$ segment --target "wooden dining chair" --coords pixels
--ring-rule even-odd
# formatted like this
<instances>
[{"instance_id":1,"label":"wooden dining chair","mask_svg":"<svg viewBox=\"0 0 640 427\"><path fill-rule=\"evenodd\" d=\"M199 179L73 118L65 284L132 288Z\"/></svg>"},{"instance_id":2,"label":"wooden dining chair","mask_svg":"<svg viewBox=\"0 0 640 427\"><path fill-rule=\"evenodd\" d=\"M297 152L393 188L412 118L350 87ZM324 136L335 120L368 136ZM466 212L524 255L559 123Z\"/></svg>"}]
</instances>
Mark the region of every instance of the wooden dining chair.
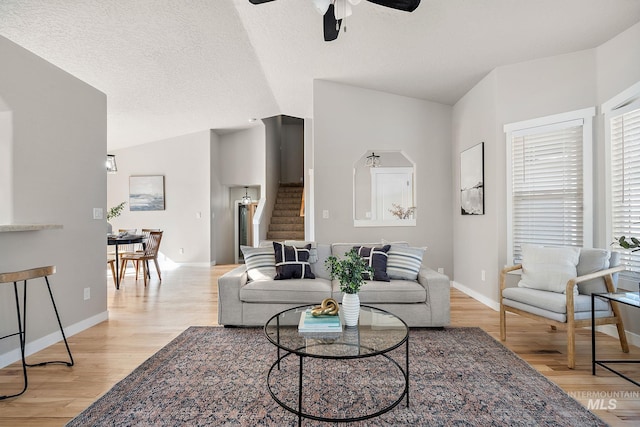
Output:
<instances>
[{"instance_id":1,"label":"wooden dining chair","mask_svg":"<svg viewBox=\"0 0 640 427\"><path fill-rule=\"evenodd\" d=\"M123 257L124 255L136 253L137 249L137 244L121 244L118 249L120 265L124 265L126 271L126 262L123 262ZM119 229L119 233L126 233L129 235L137 235L137 229ZM110 253L107 255L114 256L115 252L108 252ZM137 271L137 264L136 269Z\"/></svg>"},{"instance_id":2,"label":"wooden dining chair","mask_svg":"<svg viewBox=\"0 0 640 427\"><path fill-rule=\"evenodd\" d=\"M131 261L134 263L142 264L143 270L145 288L149 277L148 268L148 261L154 260L159 281L161 281L161 273L158 261L157 259L161 240L163 235L163 231L151 231L145 245L144 251L140 253L131 253L127 254L121 258L122 262L120 273L120 281L124 280L125 267L127 262ZM136 280L139 278L136 270Z\"/></svg>"},{"instance_id":3,"label":"wooden dining chair","mask_svg":"<svg viewBox=\"0 0 640 427\"><path fill-rule=\"evenodd\" d=\"M117 279L117 275L115 267L115 259L112 258L107 260L107 263L110 267L112 274L113 281L116 288L117 290L118 286Z\"/></svg>"},{"instance_id":4,"label":"wooden dining chair","mask_svg":"<svg viewBox=\"0 0 640 427\"><path fill-rule=\"evenodd\" d=\"M144 249L147 240L148 240L149 236L152 231L161 231L161 229L142 228L141 233L144 237L144 241L145 243L139 244L137 244L136 251L134 252L139 253L145 252L144 251ZM136 276L138 275L139 267L139 263L138 261L135 265L136 272ZM148 272L148 261L145 261L147 265L147 274Z\"/></svg>"}]
</instances>

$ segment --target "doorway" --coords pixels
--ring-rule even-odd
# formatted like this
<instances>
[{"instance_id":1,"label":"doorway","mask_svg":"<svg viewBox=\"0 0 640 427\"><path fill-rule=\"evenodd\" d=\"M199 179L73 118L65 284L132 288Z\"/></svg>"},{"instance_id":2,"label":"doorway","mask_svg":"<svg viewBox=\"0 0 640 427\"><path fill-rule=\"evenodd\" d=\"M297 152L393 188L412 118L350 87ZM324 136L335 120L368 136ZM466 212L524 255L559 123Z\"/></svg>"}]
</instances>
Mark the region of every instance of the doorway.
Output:
<instances>
[{"instance_id":1,"label":"doorway","mask_svg":"<svg viewBox=\"0 0 640 427\"><path fill-rule=\"evenodd\" d=\"M253 246L253 218L258 205L256 201L249 204L244 204L240 201L236 201L235 204L235 245L236 250L235 257L235 264L243 263L244 259L241 246Z\"/></svg>"}]
</instances>

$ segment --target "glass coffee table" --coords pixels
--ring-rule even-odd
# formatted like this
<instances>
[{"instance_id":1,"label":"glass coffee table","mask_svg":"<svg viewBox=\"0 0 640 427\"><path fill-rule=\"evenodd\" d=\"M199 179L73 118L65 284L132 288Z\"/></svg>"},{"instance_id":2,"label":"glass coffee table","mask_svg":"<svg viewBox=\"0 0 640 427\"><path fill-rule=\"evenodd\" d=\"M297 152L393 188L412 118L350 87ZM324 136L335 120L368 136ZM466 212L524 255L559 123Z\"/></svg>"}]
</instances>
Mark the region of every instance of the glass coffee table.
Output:
<instances>
[{"instance_id":1,"label":"glass coffee table","mask_svg":"<svg viewBox=\"0 0 640 427\"><path fill-rule=\"evenodd\" d=\"M300 316L313 305L305 305L278 313L266 322L264 330L268 340L277 347L277 357L267 373L267 386L272 397L279 405L298 416L298 425L305 418L321 421L338 422L352 422L376 417L393 409L406 398L406 405L409 406L409 328L403 320L389 312L361 304L358 326L351 327L342 326L342 332L308 333L298 331Z\"/></svg>"}]
</instances>

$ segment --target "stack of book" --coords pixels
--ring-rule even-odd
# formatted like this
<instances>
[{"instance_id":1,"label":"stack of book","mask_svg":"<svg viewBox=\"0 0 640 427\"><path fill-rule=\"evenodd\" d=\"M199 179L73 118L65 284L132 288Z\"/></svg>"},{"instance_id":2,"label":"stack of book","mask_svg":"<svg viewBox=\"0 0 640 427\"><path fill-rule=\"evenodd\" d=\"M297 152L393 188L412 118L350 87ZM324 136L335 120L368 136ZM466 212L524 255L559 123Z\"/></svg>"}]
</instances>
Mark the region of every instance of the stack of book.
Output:
<instances>
[{"instance_id":1,"label":"stack of book","mask_svg":"<svg viewBox=\"0 0 640 427\"><path fill-rule=\"evenodd\" d=\"M328 333L341 333L342 329L342 324L339 316L328 316L330 315L312 316L310 308L300 315L300 321L298 327L298 331L301 333L323 334Z\"/></svg>"}]
</instances>

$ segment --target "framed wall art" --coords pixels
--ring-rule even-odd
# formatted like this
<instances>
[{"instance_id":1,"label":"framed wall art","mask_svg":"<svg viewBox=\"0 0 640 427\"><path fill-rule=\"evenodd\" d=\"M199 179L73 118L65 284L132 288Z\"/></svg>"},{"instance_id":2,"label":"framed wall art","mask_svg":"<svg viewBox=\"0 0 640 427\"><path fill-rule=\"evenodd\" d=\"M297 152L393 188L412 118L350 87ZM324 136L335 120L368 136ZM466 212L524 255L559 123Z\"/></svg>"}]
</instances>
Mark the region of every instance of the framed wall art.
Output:
<instances>
[{"instance_id":1,"label":"framed wall art","mask_svg":"<svg viewBox=\"0 0 640 427\"><path fill-rule=\"evenodd\" d=\"M460 156L460 178L461 212L462 215L484 215L485 210L484 201L484 143L482 142L462 152Z\"/></svg>"},{"instance_id":2,"label":"framed wall art","mask_svg":"<svg viewBox=\"0 0 640 427\"><path fill-rule=\"evenodd\" d=\"M148 211L165 210L164 176L158 175L156 176L130 176L129 183L129 205L131 211Z\"/></svg>"}]
</instances>

